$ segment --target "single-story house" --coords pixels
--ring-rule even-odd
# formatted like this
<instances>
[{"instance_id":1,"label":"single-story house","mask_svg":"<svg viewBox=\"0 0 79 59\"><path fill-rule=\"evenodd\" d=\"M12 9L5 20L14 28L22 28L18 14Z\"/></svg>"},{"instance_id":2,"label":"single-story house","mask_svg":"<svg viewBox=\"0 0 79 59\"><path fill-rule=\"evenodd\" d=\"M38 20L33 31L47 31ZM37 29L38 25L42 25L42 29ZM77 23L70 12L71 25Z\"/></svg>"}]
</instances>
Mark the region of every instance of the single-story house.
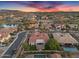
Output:
<instances>
[{"instance_id":1,"label":"single-story house","mask_svg":"<svg viewBox=\"0 0 79 59\"><path fill-rule=\"evenodd\" d=\"M29 39L29 44L34 45L36 45L37 49L43 48L41 49L43 49L46 42L48 41L49 37L47 33L37 32L33 33L32 33Z\"/></svg>"},{"instance_id":2,"label":"single-story house","mask_svg":"<svg viewBox=\"0 0 79 59\"><path fill-rule=\"evenodd\" d=\"M63 44L61 45L66 44L73 44L71 45L76 44L78 44L78 41L74 38L68 33L53 33L53 35L56 41L57 39L58 43Z\"/></svg>"}]
</instances>

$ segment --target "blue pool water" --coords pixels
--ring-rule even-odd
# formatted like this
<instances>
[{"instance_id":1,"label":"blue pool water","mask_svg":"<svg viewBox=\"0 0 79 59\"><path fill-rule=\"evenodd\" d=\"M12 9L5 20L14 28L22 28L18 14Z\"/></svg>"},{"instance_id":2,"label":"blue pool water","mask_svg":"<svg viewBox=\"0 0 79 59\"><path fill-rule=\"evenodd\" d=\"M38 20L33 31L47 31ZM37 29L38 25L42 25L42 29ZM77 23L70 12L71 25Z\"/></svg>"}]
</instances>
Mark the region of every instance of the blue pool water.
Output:
<instances>
[{"instance_id":1,"label":"blue pool water","mask_svg":"<svg viewBox=\"0 0 79 59\"><path fill-rule=\"evenodd\" d=\"M64 51L70 52L74 52L78 51L77 48L73 47L63 47Z\"/></svg>"},{"instance_id":2,"label":"blue pool water","mask_svg":"<svg viewBox=\"0 0 79 59\"><path fill-rule=\"evenodd\" d=\"M10 25L4 24L0 24L0 27L16 27L16 25L14 24L8 24Z\"/></svg>"}]
</instances>

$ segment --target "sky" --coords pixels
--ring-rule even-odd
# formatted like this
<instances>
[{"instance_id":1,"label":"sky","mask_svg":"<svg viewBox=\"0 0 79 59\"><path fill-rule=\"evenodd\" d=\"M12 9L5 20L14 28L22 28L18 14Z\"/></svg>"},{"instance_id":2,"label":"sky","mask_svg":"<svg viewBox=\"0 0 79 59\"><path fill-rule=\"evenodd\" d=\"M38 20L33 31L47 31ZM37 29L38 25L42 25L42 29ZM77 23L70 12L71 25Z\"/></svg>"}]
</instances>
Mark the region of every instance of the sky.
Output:
<instances>
[{"instance_id":1,"label":"sky","mask_svg":"<svg viewBox=\"0 0 79 59\"><path fill-rule=\"evenodd\" d=\"M0 10L3 9L8 10L6 9L11 10L18 10L26 12L57 12L62 11L67 12L74 11L72 12L77 11L79 11L79 1L0 1Z\"/></svg>"}]
</instances>

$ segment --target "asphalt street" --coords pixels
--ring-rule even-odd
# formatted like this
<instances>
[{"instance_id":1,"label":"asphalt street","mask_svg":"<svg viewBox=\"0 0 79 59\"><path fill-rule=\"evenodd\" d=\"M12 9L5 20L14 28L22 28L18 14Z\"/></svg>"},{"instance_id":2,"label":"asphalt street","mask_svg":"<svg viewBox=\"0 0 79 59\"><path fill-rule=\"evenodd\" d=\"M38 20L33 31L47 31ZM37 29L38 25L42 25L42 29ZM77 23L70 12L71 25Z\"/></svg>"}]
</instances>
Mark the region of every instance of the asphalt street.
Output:
<instances>
[{"instance_id":1,"label":"asphalt street","mask_svg":"<svg viewBox=\"0 0 79 59\"><path fill-rule=\"evenodd\" d=\"M20 44L23 39L25 38L26 32L20 32L22 33L18 33L17 37L11 44L7 50L5 51L4 52L1 57L4 58L11 58L13 56L14 52L14 50L16 50Z\"/></svg>"}]
</instances>

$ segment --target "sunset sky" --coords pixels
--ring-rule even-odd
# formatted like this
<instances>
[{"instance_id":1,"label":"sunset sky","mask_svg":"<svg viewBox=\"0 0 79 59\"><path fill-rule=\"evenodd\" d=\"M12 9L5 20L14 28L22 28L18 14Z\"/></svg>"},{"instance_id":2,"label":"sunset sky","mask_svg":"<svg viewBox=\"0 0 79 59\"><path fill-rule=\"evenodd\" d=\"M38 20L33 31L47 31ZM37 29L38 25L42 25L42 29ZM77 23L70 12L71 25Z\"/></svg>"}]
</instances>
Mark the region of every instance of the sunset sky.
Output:
<instances>
[{"instance_id":1,"label":"sunset sky","mask_svg":"<svg viewBox=\"0 0 79 59\"><path fill-rule=\"evenodd\" d=\"M18 10L26 12L52 12L65 11L67 12L72 11L79 11L79 1L0 1L0 11L2 9L4 9L8 10L6 9L11 10Z\"/></svg>"}]
</instances>

